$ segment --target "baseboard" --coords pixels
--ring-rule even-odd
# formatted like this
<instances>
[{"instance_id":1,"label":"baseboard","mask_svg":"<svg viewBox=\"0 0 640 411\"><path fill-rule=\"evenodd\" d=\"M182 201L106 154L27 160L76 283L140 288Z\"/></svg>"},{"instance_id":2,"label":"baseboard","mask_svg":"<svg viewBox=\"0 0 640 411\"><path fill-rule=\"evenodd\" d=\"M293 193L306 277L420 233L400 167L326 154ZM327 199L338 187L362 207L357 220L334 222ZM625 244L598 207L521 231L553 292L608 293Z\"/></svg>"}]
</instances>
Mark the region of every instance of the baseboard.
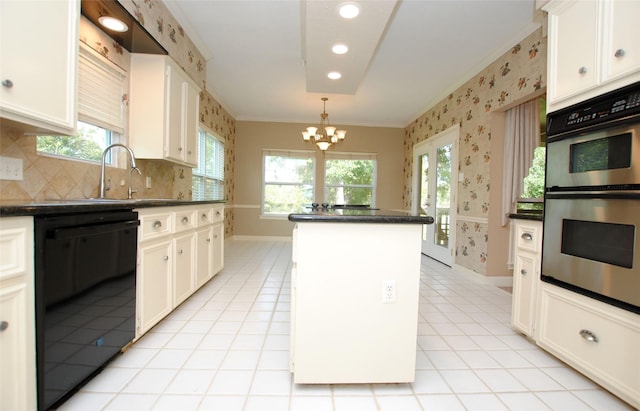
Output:
<instances>
[{"instance_id":1,"label":"baseboard","mask_svg":"<svg viewBox=\"0 0 640 411\"><path fill-rule=\"evenodd\" d=\"M478 273L460 265L454 264L452 268L461 273L473 279L478 282L485 284L489 284L493 285L497 287L512 287L513 283L513 276L486 276Z\"/></svg>"},{"instance_id":2,"label":"baseboard","mask_svg":"<svg viewBox=\"0 0 640 411\"><path fill-rule=\"evenodd\" d=\"M248 236L238 235L234 235L230 238L234 240L239 240L244 241L242 240L263 241L292 241L292 237L290 236Z\"/></svg>"}]
</instances>

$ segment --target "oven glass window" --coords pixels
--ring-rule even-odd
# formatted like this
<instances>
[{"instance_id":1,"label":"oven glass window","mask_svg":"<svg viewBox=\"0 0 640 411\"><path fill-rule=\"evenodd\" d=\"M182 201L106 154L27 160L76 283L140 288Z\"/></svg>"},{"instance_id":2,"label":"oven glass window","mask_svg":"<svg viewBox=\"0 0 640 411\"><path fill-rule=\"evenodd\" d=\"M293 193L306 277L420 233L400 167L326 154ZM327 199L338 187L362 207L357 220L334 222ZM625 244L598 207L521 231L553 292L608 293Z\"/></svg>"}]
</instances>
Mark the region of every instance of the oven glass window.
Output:
<instances>
[{"instance_id":1,"label":"oven glass window","mask_svg":"<svg viewBox=\"0 0 640 411\"><path fill-rule=\"evenodd\" d=\"M635 237L635 226L631 225L605 223L585 221L564 219L562 229L562 242L561 249L562 253L610 264L627 268L632 268L633 264L634 243Z\"/></svg>"},{"instance_id":2,"label":"oven glass window","mask_svg":"<svg viewBox=\"0 0 640 411\"><path fill-rule=\"evenodd\" d=\"M627 168L631 166L631 155L632 133L626 133L609 137L573 144L570 149L570 173L577 173L600 170Z\"/></svg>"}]
</instances>

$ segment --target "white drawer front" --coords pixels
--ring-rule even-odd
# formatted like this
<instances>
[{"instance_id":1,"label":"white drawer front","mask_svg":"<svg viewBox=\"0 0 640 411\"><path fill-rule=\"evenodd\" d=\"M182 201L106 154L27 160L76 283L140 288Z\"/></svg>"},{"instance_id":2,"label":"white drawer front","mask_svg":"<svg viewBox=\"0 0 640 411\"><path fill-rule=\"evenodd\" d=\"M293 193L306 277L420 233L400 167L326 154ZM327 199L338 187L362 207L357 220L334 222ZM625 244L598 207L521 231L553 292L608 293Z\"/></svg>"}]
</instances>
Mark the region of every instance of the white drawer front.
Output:
<instances>
[{"instance_id":1,"label":"white drawer front","mask_svg":"<svg viewBox=\"0 0 640 411\"><path fill-rule=\"evenodd\" d=\"M144 215L139 215L140 223L140 235L139 242L148 240L170 234L171 232L171 212L164 212L163 213Z\"/></svg>"},{"instance_id":2,"label":"white drawer front","mask_svg":"<svg viewBox=\"0 0 640 411\"><path fill-rule=\"evenodd\" d=\"M205 208L199 208L196 212L196 226L199 227L205 226L213 223L213 214L214 216L213 208L209 207Z\"/></svg>"},{"instance_id":3,"label":"white drawer front","mask_svg":"<svg viewBox=\"0 0 640 411\"><path fill-rule=\"evenodd\" d=\"M579 295L575 297L568 291L545 285L541 295L541 320L539 326L538 343L556 354L599 383L633 404L640 405L640 342L640 317L631 313L620 310ZM615 315L616 310L622 315Z\"/></svg>"},{"instance_id":4,"label":"white drawer front","mask_svg":"<svg viewBox=\"0 0 640 411\"><path fill-rule=\"evenodd\" d=\"M541 231L539 226L534 224L519 223L517 227L516 234L517 247L523 250L530 251L536 253L540 251L541 237Z\"/></svg>"},{"instance_id":5,"label":"white drawer front","mask_svg":"<svg viewBox=\"0 0 640 411\"><path fill-rule=\"evenodd\" d=\"M182 210L175 212L174 222L175 226L174 228L174 232L179 232L195 228L196 220L196 209L188 209L186 210Z\"/></svg>"}]
</instances>

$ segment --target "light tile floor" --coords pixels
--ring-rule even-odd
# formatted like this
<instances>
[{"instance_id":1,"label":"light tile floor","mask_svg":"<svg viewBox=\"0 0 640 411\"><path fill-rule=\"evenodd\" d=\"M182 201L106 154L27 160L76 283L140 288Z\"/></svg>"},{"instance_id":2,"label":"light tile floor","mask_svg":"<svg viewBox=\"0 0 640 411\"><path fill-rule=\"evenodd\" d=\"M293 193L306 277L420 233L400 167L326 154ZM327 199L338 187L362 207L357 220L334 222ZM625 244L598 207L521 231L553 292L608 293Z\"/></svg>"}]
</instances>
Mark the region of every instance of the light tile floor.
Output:
<instances>
[{"instance_id":1,"label":"light tile floor","mask_svg":"<svg viewBox=\"0 0 640 411\"><path fill-rule=\"evenodd\" d=\"M63 404L61 410L116 410L315 411L388 410L392 411L517 410L626 410L630 407L510 329L511 294L478 281L427 258L422 258L416 380L413 384L294 385L288 368L289 342L291 242L282 241L226 240L225 269Z\"/></svg>"}]
</instances>

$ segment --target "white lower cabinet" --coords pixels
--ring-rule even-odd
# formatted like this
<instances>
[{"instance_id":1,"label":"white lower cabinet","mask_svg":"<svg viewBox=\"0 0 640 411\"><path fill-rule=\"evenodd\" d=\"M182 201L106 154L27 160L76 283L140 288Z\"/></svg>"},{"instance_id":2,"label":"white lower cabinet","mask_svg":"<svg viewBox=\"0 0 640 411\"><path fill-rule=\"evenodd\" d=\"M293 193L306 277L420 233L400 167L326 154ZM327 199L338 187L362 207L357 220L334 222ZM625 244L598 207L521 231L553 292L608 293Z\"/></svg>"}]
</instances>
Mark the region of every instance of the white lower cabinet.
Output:
<instances>
[{"instance_id":1,"label":"white lower cabinet","mask_svg":"<svg viewBox=\"0 0 640 411\"><path fill-rule=\"evenodd\" d=\"M638 315L547 283L541 283L540 304L538 327L536 331L536 341L541 346L635 407L640 409L640 319Z\"/></svg>"},{"instance_id":2,"label":"white lower cabinet","mask_svg":"<svg viewBox=\"0 0 640 411\"><path fill-rule=\"evenodd\" d=\"M514 267L513 278L512 311L511 323L513 328L518 330L530 337L534 337L537 287L540 277L542 234L542 222L530 220L514 220L510 223L515 224Z\"/></svg>"},{"instance_id":3,"label":"white lower cabinet","mask_svg":"<svg viewBox=\"0 0 640 411\"><path fill-rule=\"evenodd\" d=\"M136 340L143 335L222 269L223 265L223 234L222 230L224 211L223 206L181 206L138 209L140 224L138 240L138 256L137 277Z\"/></svg>"},{"instance_id":4,"label":"white lower cabinet","mask_svg":"<svg viewBox=\"0 0 640 411\"><path fill-rule=\"evenodd\" d=\"M172 311L171 279L172 271L170 258L172 251L171 239L138 247L138 258L136 292L136 338L140 337Z\"/></svg>"},{"instance_id":5,"label":"white lower cabinet","mask_svg":"<svg viewBox=\"0 0 640 411\"><path fill-rule=\"evenodd\" d=\"M0 390L0 410L36 410L36 377L34 276L33 217L8 217L0 219Z\"/></svg>"}]
</instances>

